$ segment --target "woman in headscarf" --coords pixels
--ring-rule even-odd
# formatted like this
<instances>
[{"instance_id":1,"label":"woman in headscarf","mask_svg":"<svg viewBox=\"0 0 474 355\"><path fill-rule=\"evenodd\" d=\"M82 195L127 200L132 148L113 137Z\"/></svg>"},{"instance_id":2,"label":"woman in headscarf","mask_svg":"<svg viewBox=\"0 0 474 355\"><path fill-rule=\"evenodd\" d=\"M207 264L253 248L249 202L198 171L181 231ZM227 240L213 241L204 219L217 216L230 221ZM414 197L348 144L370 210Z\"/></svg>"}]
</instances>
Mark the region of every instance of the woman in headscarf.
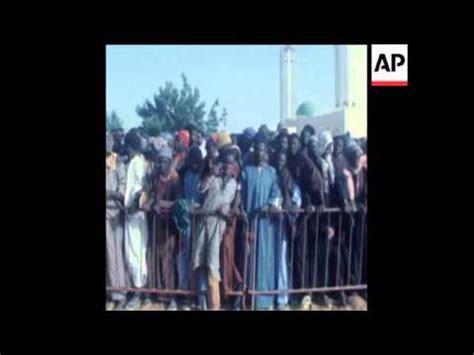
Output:
<instances>
[{"instance_id":1,"label":"woman in headscarf","mask_svg":"<svg viewBox=\"0 0 474 355\"><path fill-rule=\"evenodd\" d=\"M205 213L200 220L198 226L197 237L193 252L193 270L199 270L200 278L199 286L200 300L202 306L202 292L205 287L203 280L203 275L207 273L208 301L211 310L220 310L220 299L219 282L221 281L220 270L220 246L226 225L226 217L229 213L231 203L235 196L237 184L231 173L230 165L226 163L223 164L224 173L222 177L219 174L219 168L216 161L211 159L207 159L207 165L203 175L203 178L199 186L199 191L202 195L203 202L200 210Z\"/></svg>"},{"instance_id":2,"label":"woman in headscarf","mask_svg":"<svg viewBox=\"0 0 474 355\"><path fill-rule=\"evenodd\" d=\"M333 147L333 141L331 133L328 131L322 131L317 140L316 149L314 156L317 160L316 165L320 168L324 181L324 201L326 206L330 207L330 193L333 188L335 180L335 172L333 163L332 159Z\"/></svg>"},{"instance_id":3,"label":"woman in headscarf","mask_svg":"<svg viewBox=\"0 0 474 355\"><path fill-rule=\"evenodd\" d=\"M124 258L124 233L123 226L124 224L123 213L120 209L123 205L124 201L125 185L125 172L122 165L117 163L117 153L113 153L113 139L111 135L107 135L106 140L106 244L107 286L116 288L127 287L127 282ZM108 292L109 299L112 303L107 305L107 310L118 309L123 309L126 302L126 292Z\"/></svg>"}]
</instances>

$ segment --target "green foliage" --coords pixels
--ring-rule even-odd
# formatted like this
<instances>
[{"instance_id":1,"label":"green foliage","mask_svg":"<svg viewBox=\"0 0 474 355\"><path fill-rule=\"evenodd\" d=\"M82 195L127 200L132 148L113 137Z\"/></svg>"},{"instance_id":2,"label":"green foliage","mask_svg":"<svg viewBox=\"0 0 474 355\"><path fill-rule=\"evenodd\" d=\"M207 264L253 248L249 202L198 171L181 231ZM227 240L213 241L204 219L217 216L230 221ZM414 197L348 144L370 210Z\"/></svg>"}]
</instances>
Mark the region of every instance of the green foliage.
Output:
<instances>
[{"instance_id":1,"label":"green foliage","mask_svg":"<svg viewBox=\"0 0 474 355\"><path fill-rule=\"evenodd\" d=\"M112 111L111 115L106 114L106 129L107 133L109 133L114 130L117 129L123 129L123 120L117 115L115 111Z\"/></svg>"},{"instance_id":2,"label":"green foliage","mask_svg":"<svg viewBox=\"0 0 474 355\"><path fill-rule=\"evenodd\" d=\"M217 131L223 120L223 112L220 116L217 110L219 104L218 100L215 101L206 117L205 102L200 100L200 92L196 86L193 90L184 74L182 74L183 87L179 90L170 82L166 82L164 87L159 87L158 93L154 94L152 100L146 100L143 105L137 105L136 112L142 119L142 126L147 133L152 136L156 135L163 131L172 132L185 128L187 125L192 123L199 127L202 127L207 134Z\"/></svg>"}]
</instances>

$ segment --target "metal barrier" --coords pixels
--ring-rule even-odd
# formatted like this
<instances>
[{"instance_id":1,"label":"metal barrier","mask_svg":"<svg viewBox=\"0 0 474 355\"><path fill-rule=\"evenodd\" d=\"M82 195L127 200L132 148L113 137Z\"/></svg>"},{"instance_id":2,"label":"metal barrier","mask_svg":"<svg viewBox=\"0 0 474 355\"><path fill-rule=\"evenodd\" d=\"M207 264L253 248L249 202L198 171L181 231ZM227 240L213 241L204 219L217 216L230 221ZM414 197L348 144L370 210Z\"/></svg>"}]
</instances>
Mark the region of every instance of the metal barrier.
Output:
<instances>
[{"instance_id":1,"label":"metal barrier","mask_svg":"<svg viewBox=\"0 0 474 355\"><path fill-rule=\"evenodd\" d=\"M242 277L242 283L237 287L225 288L224 296L241 296L243 309L257 310L257 297L265 295L286 295L293 297L302 294L330 293L348 291L367 290L366 278L367 214L363 211L348 215L336 207L311 212L301 209L289 211L273 211L256 213L249 222L246 215L237 215L235 225L240 224L240 230L235 230L236 248L238 258L232 263ZM192 267L192 257L197 235L197 227L200 219L213 214L207 214L200 212L192 212L191 234L188 247L184 236L178 236L171 220L169 212L157 213L153 211L148 213L149 223L147 250L147 282L144 287L130 287L131 272L127 269L127 287L106 287L107 292L117 291L156 294L160 296L197 296L196 275ZM261 237L258 228L267 225L277 232L268 234L265 238L275 238L273 244L279 254L283 240L287 238L288 254L288 263L287 267L288 287L278 288L278 272L281 268L280 257L273 261L273 266L269 263L264 264L257 251L265 243L269 241ZM188 273L188 287L181 287L187 283L183 279L183 269L179 266L180 258L187 257ZM268 283L275 285L271 289L258 287L261 275L275 279ZM157 263L168 263L170 275L174 274L170 280L160 280L164 275L158 275L164 266ZM230 262L221 264L221 274L226 274ZM264 274L267 267L274 270L273 275ZM125 251L123 246L116 245L115 252ZM260 276L257 272L259 266L264 269ZM125 223L127 210L123 219Z\"/></svg>"},{"instance_id":2,"label":"metal barrier","mask_svg":"<svg viewBox=\"0 0 474 355\"><path fill-rule=\"evenodd\" d=\"M338 208L328 208L309 213L302 209L290 211L278 211L257 213L252 221L252 257L252 282L246 293L251 296L251 310L256 309L256 298L260 295L305 294L312 296L316 293L330 293L348 291L359 291L367 289L366 273L367 217L366 212L361 210L353 214L346 214ZM257 272L258 266L257 255L258 243L269 242L258 237L258 221L265 218L267 223L277 225L279 230L266 238L276 238L278 244L282 244L282 234L286 233L290 243L288 272L289 276L289 287L282 289L258 289L256 285L258 281ZM298 215L291 224L289 220L289 215ZM300 267L295 269L295 258L298 259ZM299 282L294 282L295 275L300 277ZM336 221L330 219L333 214L337 215ZM335 234L329 237L330 232L328 226ZM277 274L280 266L275 266ZM277 255L277 262L282 259ZM277 245L274 250L280 250Z\"/></svg>"}]
</instances>

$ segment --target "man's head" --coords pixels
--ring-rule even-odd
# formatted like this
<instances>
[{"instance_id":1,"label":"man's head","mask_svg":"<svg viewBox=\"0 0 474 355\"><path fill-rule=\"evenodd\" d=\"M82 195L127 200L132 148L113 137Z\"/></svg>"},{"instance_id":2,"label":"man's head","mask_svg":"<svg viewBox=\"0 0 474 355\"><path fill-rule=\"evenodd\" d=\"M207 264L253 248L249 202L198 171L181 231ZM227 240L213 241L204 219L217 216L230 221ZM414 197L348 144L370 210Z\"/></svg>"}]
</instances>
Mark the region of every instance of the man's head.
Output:
<instances>
[{"instance_id":1,"label":"man's head","mask_svg":"<svg viewBox=\"0 0 474 355\"><path fill-rule=\"evenodd\" d=\"M333 154L334 156L338 156L343 153L344 149L344 137L340 135L336 136L335 135L333 142L334 140L334 149Z\"/></svg>"},{"instance_id":2,"label":"man's head","mask_svg":"<svg viewBox=\"0 0 474 355\"><path fill-rule=\"evenodd\" d=\"M301 145L302 147L306 147L308 143L309 138L314 135L315 135L315 131L313 127L308 124L309 125L305 125L301 133Z\"/></svg>"},{"instance_id":3,"label":"man's head","mask_svg":"<svg viewBox=\"0 0 474 355\"><path fill-rule=\"evenodd\" d=\"M350 169L354 172L357 172L359 168L359 161L363 154L362 150L355 141L351 140L348 144L346 148L345 153Z\"/></svg>"},{"instance_id":4,"label":"man's head","mask_svg":"<svg viewBox=\"0 0 474 355\"><path fill-rule=\"evenodd\" d=\"M237 158L238 152L236 149L232 148L227 148L222 151L222 163L233 164L237 163L238 157Z\"/></svg>"},{"instance_id":5,"label":"man's head","mask_svg":"<svg viewBox=\"0 0 474 355\"><path fill-rule=\"evenodd\" d=\"M137 131L132 129L126 134L125 139L125 144L128 154L128 155L133 156L134 154L141 153L142 145L142 141L141 137L138 133Z\"/></svg>"},{"instance_id":6,"label":"man's head","mask_svg":"<svg viewBox=\"0 0 474 355\"><path fill-rule=\"evenodd\" d=\"M277 153L275 162L277 171L281 171L286 167L287 161L287 156L285 152L280 151L280 152Z\"/></svg>"},{"instance_id":7,"label":"man's head","mask_svg":"<svg viewBox=\"0 0 474 355\"><path fill-rule=\"evenodd\" d=\"M193 131L193 141L194 141L196 145L200 146L203 143L204 139L204 134L202 130L197 129Z\"/></svg>"},{"instance_id":8,"label":"man's head","mask_svg":"<svg viewBox=\"0 0 474 355\"><path fill-rule=\"evenodd\" d=\"M220 167L219 162L217 158L213 158L207 155L204 161L204 166L202 174L204 176L218 175L219 173Z\"/></svg>"},{"instance_id":9,"label":"man's head","mask_svg":"<svg viewBox=\"0 0 474 355\"><path fill-rule=\"evenodd\" d=\"M252 148L253 140L256 134L255 130L251 127L248 127L243 130L242 134L239 138L238 145L241 150L242 154L246 153L250 150L251 146Z\"/></svg>"},{"instance_id":10,"label":"man's head","mask_svg":"<svg viewBox=\"0 0 474 355\"><path fill-rule=\"evenodd\" d=\"M321 132L319 136L318 137L318 156L319 156L325 159L333 153L333 140L332 135L330 131L326 130L326 131Z\"/></svg>"},{"instance_id":11,"label":"man's head","mask_svg":"<svg viewBox=\"0 0 474 355\"><path fill-rule=\"evenodd\" d=\"M144 152L143 154L145 159L150 162L153 162L157 160L156 155L156 150L151 146L149 146Z\"/></svg>"},{"instance_id":12,"label":"man's head","mask_svg":"<svg viewBox=\"0 0 474 355\"><path fill-rule=\"evenodd\" d=\"M190 145L196 145L200 146L202 143L204 139L204 134L203 129L194 124L188 124L187 129L190 134Z\"/></svg>"},{"instance_id":13,"label":"man's head","mask_svg":"<svg viewBox=\"0 0 474 355\"><path fill-rule=\"evenodd\" d=\"M222 163L222 167L221 168L223 176L229 178L232 176L232 164L226 163Z\"/></svg>"},{"instance_id":14,"label":"man's head","mask_svg":"<svg viewBox=\"0 0 474 355\"><path fill-rule=\"evenodd\" d=\"M268 161L268 141L266 136L262 134L258 133L255 138L254 143L255 149L254 153L254 157L256 165L260 165L265 162Z\"/></svg>"},{"instance_id":15,"label":"man's head","mask_svg":"<svg viewBox=\"0 0 474 355\"><path fill-rule=\"evenodd\" d=\"M159 156L157 161L158 167L158 173L162 176L166 176L170 174L172 164L172 160L173 159L161 156Z\"/></svg>"},{"instance_id":16,"label":"man's head","mask_svg":"<svg viewBox=\"0 0 474 355\"><path fill-rule=\"evenodd\" d=\"M281 131L278 137L277 142L277 150L281 151L286 152L288 151L289 143L288 136L287 132L283 131Z\"/></svg>"},{"instance_id":17,"label":"man's head","mask_svg":"<svg viewBox=\"0 0 474 355\"><path fill-rule=\"evenodd\" d=\"M207 156L212 157L210 158L216 159L219 155L219 153L217 149L216 144L213 139L209 138L206 142L206 148Z\"/></svg>"},{"instance_id":18,"label":"man's head","mask_svg":"<svg viewBox=\"0 0 474 355\"><path fill-rule=\"evenodd\" d=\"M120 144L122 144L124 139L124 132L122 128L113 129L111 133L113 137L115 143Z\"/></svg>"},{"instance_id":19,"label":"man's head","mask_svg":"<svg viewBox=\"0 0 474 355\"><path fill-rule=\"evenodd\" d=\"M170 148L166 146L164 147L158 151L157 156L158 173L163 176L167 176L170 173L172 164L172 152Z\"/></svg>"},{"instance_id":20,"label":"man's head","mask_svg":"<svg viewBox=\"0 0 474 355\"><path fill-rule=\"evenodd\" d=\"M270 131L267 125L265 124L264 124L260 126L258 130L258 133L266 135L268 138L270 135Z\"/></svg>"},{"instance_id":21,"label":"man's head","mask_svg":"<svg viewBox=\"0 0 474 355\"><path fill-rule=\"evenodd\" d=\"M250 149L252 146L252 139L251 139L246 136L243 136L239 139L238 144L238 145L242 153L247 153Z\"/></svg>"},{"instance_id":22,"label":"man's head","mask_svg":"<svg viewBox=\"0 0 474 355\"><path fill-rule=\"evenodd\" d=\"M193 173L199 173L201 170L203 166L203 160L202 153L199 147L195 146L192 146L189 151L187 156L186 165Z\"/></svg>"},{"instance_id":23,"label":"man's head","mask_svg":"<svg viewBox=\"0 0 474 355\"><path fill-rule=\"evenodd\" d=\"M298 153L300 149L300 139L296 133L294 133L289 136L289 152L292 156L296 156Z\"/></svg>"},{"instance_id":24,"label":"man's head","mask_svg":"<svg viewBox=\"0 0 474 355\"><path fill-rule=\"evenodd\" d=\"M311 135L313 136L310 136L307 142L307 146L310 153L314 156L318 156L318 140L316 135Z\"/></svg>"}]
</instances>

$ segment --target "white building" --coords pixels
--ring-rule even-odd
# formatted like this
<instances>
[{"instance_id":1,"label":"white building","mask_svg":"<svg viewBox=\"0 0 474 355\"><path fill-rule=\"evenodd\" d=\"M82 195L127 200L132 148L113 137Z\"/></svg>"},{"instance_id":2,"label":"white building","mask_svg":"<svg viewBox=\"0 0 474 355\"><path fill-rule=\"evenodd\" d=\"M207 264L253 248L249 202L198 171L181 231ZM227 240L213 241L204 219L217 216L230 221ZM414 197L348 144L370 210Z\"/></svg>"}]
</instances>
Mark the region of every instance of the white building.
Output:
<instances>
[{"instance_id":1,"label":"white building","mask_svg":"<svg viewBox=\"0 0 474 355\"><path fill-rule=\"evenodd\" d=\"M317 132L327 129L331 130L335 134L342 134L348 132L354 137L367 137L367 50L366 45L335 45L335 100L334 109L323 114L317 115L314 114L314 105L310 102L302 103L298 108L296 114L292 117L288 118L284 121L290 132L295 132L300 133L302 129L306 124L310 124L315 128ZM294 85L290 83L288 87L294 89Z\"/></svg>"}]
</instances>

